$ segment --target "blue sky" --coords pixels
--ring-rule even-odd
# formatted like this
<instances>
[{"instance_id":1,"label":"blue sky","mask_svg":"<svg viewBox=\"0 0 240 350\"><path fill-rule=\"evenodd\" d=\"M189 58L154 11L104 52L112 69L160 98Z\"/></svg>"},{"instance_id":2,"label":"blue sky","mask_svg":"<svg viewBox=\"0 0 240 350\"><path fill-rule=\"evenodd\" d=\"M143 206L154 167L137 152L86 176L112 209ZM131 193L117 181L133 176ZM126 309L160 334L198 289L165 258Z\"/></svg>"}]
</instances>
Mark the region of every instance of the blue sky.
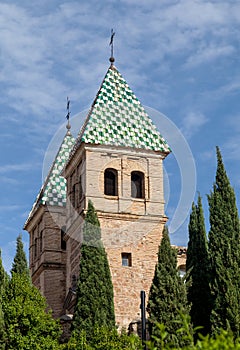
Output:
<instances>
[{"instance_id":1,"label":"blue sky","mask_svg":"<svg viewBox=\"0 0 240 350\"><path fill-rule=\"evenodd\" d=\"M227 171L239 202L240 174L239 170L240 156L239 148L240 120L240 71L239 67L240 47L239 43L240 3L235 1L174 0L160 1L153 0L57 1L14 0L10 2L0 1L0 99L1 103L0 172L0 244L5 268L9 270L15 250L15 239L21 231L25 245L28 250L28 234L22 228L42 183L42 174L52 141L65 122L67 95L71 101L71 112L75 132L80 126L82 116L80 113L79 126L76 121L79 113L90 106L109 65L108 59L110 54L109 42L111 27L116 31L114 55L117 67L143 105L148 106L164 114L173 124L179 132L181 146L185 138L191 152L186 155L186 148L172 147L174 152L165 161L167 190L169 198L166 210L171 222L181 197L186 195L186 185L192 173L188 171L188 161L196 166L196 190L202 194L208 228L207 202L206 195L210 192L214 179L216 166L215 145L220 146ZM185 245L187 241L188 208L183 208L182 219L186 221L171 236L172 243ZM163 133L161 118L154 121L167 139L175 140Z\"/></svg>"}]
</instances>

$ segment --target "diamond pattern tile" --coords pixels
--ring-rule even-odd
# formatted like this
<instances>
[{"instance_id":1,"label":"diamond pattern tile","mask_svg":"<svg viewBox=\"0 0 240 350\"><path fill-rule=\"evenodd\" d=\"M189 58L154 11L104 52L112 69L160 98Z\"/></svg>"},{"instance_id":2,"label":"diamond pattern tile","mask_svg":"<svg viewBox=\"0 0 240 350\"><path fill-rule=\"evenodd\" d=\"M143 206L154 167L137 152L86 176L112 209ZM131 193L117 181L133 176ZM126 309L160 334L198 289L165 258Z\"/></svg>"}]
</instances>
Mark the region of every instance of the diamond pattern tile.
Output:
<instances>
[{"instance_id":1,"label":"diamond pattern tile","mask_svg":"<svg viewBox=\"0 0 240 350\"><path fill-rule=\"evenodd\" d=\"M62 206L62 207L66 205L66 181L64 177L60 175L63 168L69 158L70 152L75 142L75 140L72 135L67 133L65 136L57 154L47 177L40 191L29 215L27 221L31 218L34 212L40 204L44 204L58 206Z\"/></svg>"},{"instance_id":2,"label":"diamond pattern tile","mask_svg":"<svg viewBox=\"0 0 240 350\"><path fill-rule=\"evenodd\" d=\"M75 141L75 140L72 136L67 134L64 139L57 155L51 169L45 184L43 192L41 198L39 199L41 204L64 206L66 205L66 181L64 177L60 175L61 172L69 157L69 155Z\"/></svg>"},{"instance_id":3,"label":"diamond pattern tile","mask_svg":"<svg viewBox=\"0 0 240 350\"><path fill-rule=\"evenodd\" d=\"M65 164L69 161L69 156L72 149L72 156L78 147L83 142L88 143L110 145L145 149L169 153L171 151L166 141L158 131L143 107L117 69L112 65L108 70L83 126L79 133L76 143L73 137L67 133L59 149L48 176L41 189L30 213L27 222L31 218L35 210L40 204L47 205L66 206L66 181L60 174Z\"/></svg>"},{"instance_id":4,"label":"diamond pattern tile","mask_svg":"<svg viewBox=\"0 0 240 350\"><path fill-rule=\"evenodd\" d=\"M102 84L85 122L78 136L78 144L82 142L89 143L110 145L148 149L156 151L169 152L171 151L166 141L158 131L143 107L128 85L119 72L115 67L110 67L107 72Z\"/></svg>"}]
</instances>

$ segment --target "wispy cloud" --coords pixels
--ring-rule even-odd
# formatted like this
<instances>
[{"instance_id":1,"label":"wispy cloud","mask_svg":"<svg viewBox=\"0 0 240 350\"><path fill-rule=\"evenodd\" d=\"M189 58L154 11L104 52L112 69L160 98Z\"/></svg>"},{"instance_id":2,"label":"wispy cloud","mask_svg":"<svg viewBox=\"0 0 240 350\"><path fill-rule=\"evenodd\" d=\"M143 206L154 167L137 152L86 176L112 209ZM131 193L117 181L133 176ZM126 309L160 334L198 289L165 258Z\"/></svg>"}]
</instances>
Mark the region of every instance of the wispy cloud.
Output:
<instances>
[{"instance_id":1,"label":"wispy cloud","mask_svg":"<svg viewBox=\"0 0 240 350\"><path fill-rule=\"evenodd\" d=\"M206 161L213 160L215 161L215 149L212 149L208 150L201 152L198 153L199 157L202 161Z\"/></svg>"},{"instance_id":2,"label":"wispy cloud","mask_svg":"<svg viewBox=\"0 0 240 350\"><path fill-rule=\"evenodd\" d=\"M239 143L239 136L240 138L239 130L239 126L237 130L236 128L236 132L238 129L238 132L232 135L229 138L224 144L223 147L225 151L225 158L231 160L238 161L240 160Z\"/></svg>"},{"instance_id":3,"label":"wispy cloud","mask_svg":"<svg viewBox=\"0 0 240 350\"><path fill-rule=\"evenodd\" d=\"M17 179L9 176L0 176L0 183L4 183L10 185L14 185L14 186L19 184L21 182Z\"/></svg>"},{"instance_id":4,"label":"wispy cloud","mask_svg":"<svg viewBox=\"0 0 240 350\"><path fill-rule=\"evenodd\" d=\"M132 2L125 4L123 0L116 9L110 2L105 6L96 1L79 3L75 1L66 2L53 7L49 5L48 12L41 11L32 13L32 8L5 3L0 4L0 33L1 55L0 62L2 67L0 78L5 91L1 98L6 101L11 97L13 108L22 113L32 113L39 121L45 121L50 115L46 112L51 111L51 119L56 122L56 113L60 113L59 102L70 93L72 100L77 100L90 102L95 92L91 86L96 86L96 80L102 78L102 73L105 68L102 63L108 51L109 17L116 23L117 39L116 51L120 61L124 62L128 61L127 73L130 80L137 86L143 84L144 69L141 73L141 80L136 63L140 61L142 67L157 61L165 68L168 63L165 55L172 53L180 55L186 55L186 66L193 66L207 62L221 56L225 57L233 52L234 48L227 44L227 38L233 35L231 24L240 20L237 15L239 4L221 2L213 4L209 2L184 0L176 2L172 1L154 3L154 11L149 11L149 4L144 1ZM128 11L134 11L135 16L123 16ZM144 51L140 44L143 39L147 43ZM100 14L93 19L92 8ZM61 79L56 73L60 68L62 72ZM152 53L146 56L146 50Z\"/></svg>"},{"instance_id":5,"label":"wispy cloud","mask_svg":"<svg viewBox=\"0 0 240 350\"><path fill-rule=\"evenodd\" d=\"M216 110L215 106L221 103L224 109L224 98L238 93L240 85L240 78L237 68L239 53L239 45L240 3L235 1L175 0L150 0L92 1L24 0L0 3L0 93L2 132L13 135L18 152L12 147L5 164L1 163L0 174L5 181L22 181L21 177L31 182L33 158L36 163L33 168L42 166L41 161L52 136L60 125L65 122L66 104L66 97L69 96L71 101L71 117L91 104L108 66L108 58L110 54L109 37L111 26L116 31L114 51L117 66L142 103L160 110L182 127L183 134L189 138L204 128L211 114L211 126L214 121ZM228 146L229 153L237 157L237 136ZM32 185L19 194L23 199ZM184 116L184 111L189 111L181 122L177 116ZM5 215L7 223L11 221L11 215ZM9 164L11 159L17 164ZM20 228L21 223L13 223ZM11 232L15 233L15 228L11 227ZM23 155L21 164L21 151ZM11 197L16 198L16 193Z\"/></svg>"},{"instance_id":6,"label":"wispy cloud","mask_svg":"<svg viewBox=\"0 0 240 350\"><path fill-rule=\"evenodd\" d=\"M0 205L0 210L3 211L11 211L15 212L17 210L22 209L22 207L18 205Z\"/></svg>"},{"instance_id":7,"label":"wispy cloud","mask_svg":"<svg viewBox=\"0 0 240 350\"><path fill-rule=\"evenodd\" d=\"M200 48L197 49L197 52L190 56L188 58L185 65L184 66L188 68L192 68L200 64L209 62L215 60L220 57L228 56L233 54L235 50L233 46L229 45L223 46L218 46L212 45L212 46Z\"/></svg>"},{"instance_id":8,"label":"wispy cloud","mask_svg":"<svg viewBox=\"0 0 240 350\"><path fill-rule=\"evenodd\" d=\"M203 126L205 124L208 122L208 118L203 114L200 112L189 112L183 119L183 124L181 128L182 133L186 136L184 137L190 138L200 130Z\"/></svg>"},{"instance_id":9,"label":"wispy cloud","mask_svg":"<svg viewBox=\"0 0 240 350\"><path fill-rule=\"evenodd\" d=\"M33 163L21 163L19 164L8 164L0 166L0 174L4 174L10 172L12 172L10 173L18 171L23 172L30 171L33 167ZM34 163L34 168L42 166L41 165L41 163Z\"/></svg>"}]
</instances>

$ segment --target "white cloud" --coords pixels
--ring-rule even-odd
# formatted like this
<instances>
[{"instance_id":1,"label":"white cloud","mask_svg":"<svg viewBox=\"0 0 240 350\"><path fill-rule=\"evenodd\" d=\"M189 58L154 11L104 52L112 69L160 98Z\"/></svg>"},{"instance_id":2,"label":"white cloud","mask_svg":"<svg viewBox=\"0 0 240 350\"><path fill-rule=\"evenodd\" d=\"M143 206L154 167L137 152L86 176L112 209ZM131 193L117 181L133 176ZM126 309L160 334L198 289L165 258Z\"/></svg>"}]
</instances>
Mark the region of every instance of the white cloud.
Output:
<instances>
[{"instance_id":1,"label":"white cloud","mask_svg":"<svg viewBox=\"0 0 240 350\"><path fill-rule=\"evenodd\" d=\"M21 209L21 206L17 205L0 205L0 210L3 211L11 211L15 212L17 210Z\"/></svg>"},{"instance_id":2,"label":"white cloud","mask_svg":"<svg viewBox=\"0 0 240 350\"><path fill-rule=\"evenodd\" d=\"M233 46L229 45L223 46L223 47L212 45L212 46L201 48L198 49L197 52L190 56L188 58L185 65L183 65L187 68L192 68L200 64L209 62L215 60L219 57L222 57L227 56L233 54L235 50Z\"/></svg>"},{"instance_id":3,"label":"white cloud","mask_svg":"<svg viewBox=\"0 0 240 350\"><path fill-rule=\"evenodd\" d=\"M3 183L11 185L19 185L20 181L14 178L6 176L0 176L0 183Z\"/></svg>"},{"instance_id":4,"label":"white cloud","mask_svg":"<svg viewBox=\"0 0 240 350\"><path fill-rule=\"evenodd\" d=\"M227 42L230 35L232 36L232 24L240 21L236 13L239 6L235 3L230 4L223 2L214 3L203 1L181 1L165 1L157 3L153 0L154 10L149 11L151 2L141 1L120 1L117 7L111 0L104 3L82 1L80 5L77 1L64 2L60 4L54 1L54 6L43 2L42 5L25 3L21 6L5 3L0 4L0 34L1 56L0 61L2 68L0 76L2 87L1 100L6 103L10 99L12 108L16 109L18 113L29 115L42 124L51 116L51 123L59 123L58 115L63 112L59 102L69 94L73 102L79 100L83 108L93 100L95 92L96 80L100 82L106 69L109 50L109 37L111 21L116 25L116 43L115 47L117 59L126 69L126 76L137 87L148 86L148 73L151 63L158 65L160 69L165 69L169 64L166 55L173 54L186 56L187 66L195 66L232 53L234 49ZM31 128L33 122L30 118L24 127ZM61 69L61 77L56 73ZM207 40L212 35L212 40Z\"/></svg>"},{"instance_id":5,"label":"white cloud","mask_svg":"<svg viewBox=\"0 0 240 350\"><path fill-rule=\"evenodd\" d=\"M10 172L18 172L27 171L29 172L33 167L33 163L21 163L19 164L8 164L0 166L0 174L4 174ZM34 169L35 169L41 165L41 163L34 163Z\"/></svg>"},{"instance_id":6,"label":"white cloud","mask_svg":"<svg viewBox=\"0 0 240 350\"><path fill-rule=\"evenodd\" d=\"M189 138L191 137L199 131L203 126L205 124L208 122L208 118L203 114L200 112L189 112L183 119L183 124L181 128L182 133L186 136L185 137Z\"/></svg>"},{"instance_id":7,"label":"white cloud","mask_svg":"<svg viewBox=\"0 0 240 350\"><path fill-rule=\"evenodd\" d=\"M203 161L214 160L215 162L215 157L216 157L215 153L215 149L210 149L212 150L207 150L202 152L198 152L198 154L199 158Z\"/></svg>"},{"instance_id":8,"label":"white cloud","mask_svg":"<svg viewBox=\"0 0 240 350\"><path fill-rule=\"evenodd\" d=\"M10 175L9 182L21 179L24 170L30 172L23 178L32 183L32 167L42 167L41 160L46 150L48 141L65 119L66 97L70 96L72 117L92 102L109 64L108 59L110 54L109 39L111 26L116 32L114 50L116 65L138 97L144 104L159 108L164 107L164 112L172 115L176 122L180 124L179 116L183 115L184 110L198 112L189 112L182 122L182 131L186 137L191 137L205 126L208 120L205 114L197 111L207 110L213 122L217 108L214 98L222 103L223 97L239 93L240 79L237 69L239 50L238 36L240 19L240 5L237 1L177 0L133 0L107 1L87 0L76 1L40 0L16 0L9 2L0 2L0 83L1 122L4 120L2 132L12 134L18 148L18 142L22 143L17 154L24 153L24 159L28 159L30 163L20 164L1 164L0 173L6 184ZM238 154L238 140L236 136L226 148L236 158ZM9 150L5 147L9 159L14 159L14 146ZM5 214L4 223L11 222L12 213L9 206L9 218ZM23 200L31 185L22 191ZM39 160L37 164L31 162L31 156ZM21 227L22 223L16 221L12 225ZM203 76L199 78L195 71L203 72ZM30 158L26 158L26 146L30 149L28 154ZM216 69L219 74L215 82L214 75ZM11 228L11 232L15 235L15 228ZM207 75L211 72L212 81ZM190 85L185 81L193 81ZM22 162L20 158L15 162ZM31 205L24 204L24 208Z\"/></svg>"},{"instance_id":9,"label":"white cloud","mask_svg":"<svg viewBox=\"0 0 240 350\"><path fill-rule=\"evenodd\" d=\"M240 160L239 143L239 126L238 128L238 133L230 137L229 140L224 143L223 147L225 151L225 158L228 159L236 161L238 161ZM237 129L236 130L237 132Z\"/></svg>"}]
</instances>

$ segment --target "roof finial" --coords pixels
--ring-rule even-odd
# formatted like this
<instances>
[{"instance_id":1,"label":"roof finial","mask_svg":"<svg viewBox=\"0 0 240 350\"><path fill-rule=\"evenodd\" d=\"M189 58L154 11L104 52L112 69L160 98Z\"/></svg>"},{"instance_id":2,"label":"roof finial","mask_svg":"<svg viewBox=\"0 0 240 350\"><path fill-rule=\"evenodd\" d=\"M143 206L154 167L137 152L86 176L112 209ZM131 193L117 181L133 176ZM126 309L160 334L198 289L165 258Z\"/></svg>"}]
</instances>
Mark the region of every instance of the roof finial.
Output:
<instances>
[{"instance_id":1,"label":"roof finial","mask_svg":"<svg viewBox=\"0 0 240 350\"><path fill-rule=\"evenodd\" d=\"M70 101L68 97L67 98L67 109L66 107L67 111L67 116L66 114L67 123L66 127L68 131L67 130L67 135L71 135L70 131L71 127L69 120L70 116Z\"/></svg>"},{"instance_id":2,"label":"roof finial","mask_svg":"<svg viewBox=\"0 0 240 350\"><path fill-rule=\"evenodd\" d=\"M113 29L111 29L111 35L110 44L109 44L111 47L111 56L109 60L111 63L111 65L112 67L115 60L113 56L113 40L115 35L115 31L114 33Z\"/></svg>"}]
</instances>

